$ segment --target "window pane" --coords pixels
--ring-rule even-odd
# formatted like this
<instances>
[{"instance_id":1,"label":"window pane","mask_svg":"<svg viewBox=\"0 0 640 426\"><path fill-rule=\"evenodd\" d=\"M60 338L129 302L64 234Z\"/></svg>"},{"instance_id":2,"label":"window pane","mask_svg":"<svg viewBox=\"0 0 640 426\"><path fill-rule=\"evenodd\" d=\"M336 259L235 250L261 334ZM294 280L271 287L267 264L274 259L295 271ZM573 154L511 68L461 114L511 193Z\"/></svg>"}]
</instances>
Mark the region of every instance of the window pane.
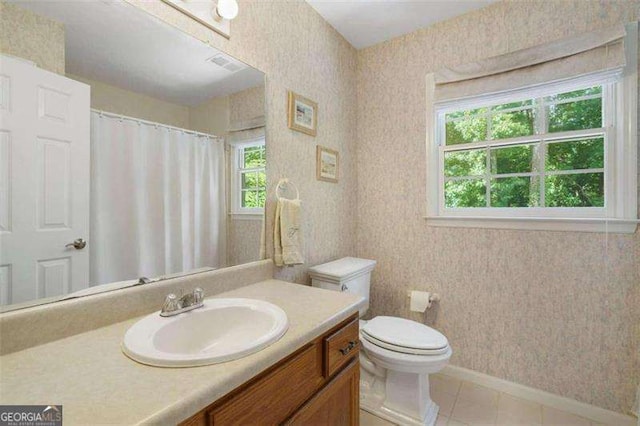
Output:
<instances>
[{"instance_id":1,"label":"window pane","mask_svg":"<svg viewBox=\"0 0 640 426\"><path fill-rule=\"evenodd\" d=\"M491 108L492 111L500 111L508 109L519 108L533 105L533 100L529 99L530 100L526 100L517 102L513 102L505 104L497 105Z\"/></svg>"},{"instance_id":2,"label":"window pane","mask_svg":"<svg viewBox=\"0 0 640 426\"><path fill-rule=\"evenodd\" d=\"M251 168L264 167L266 163L264 157L264 146L255 146L253 147L244 148L244 157L243 168Z\"/></svg>"},{"instance_id":3,"label":"window pane","mask_svg":"<svg viewBox=\"0 0 640 426\"><path fill-rule=\"evenodd\" d=\"M263 171L261 171L257 173L257 187L262 188L266 188L266 173Z\"/></svg>"},{"instance_id":4,"label":"window pane","mask_svg":"<svg viewBox=\"0 0 640 426\"><path fill-rule=\"evenodd\" d=\"M250 207L250 205L253 199L253 193L252 191L242 190L241 205L243 207Z\"/></svg>"},{"instance_id":5,"label":"window pane","mask_svg":"<svg viewBox=\"0 0 640 426\"><path fill-rule=\"evenodd\" d=\"M568 99L592 95L601 95L602 91L602 86L595 86L593 87L567 92L562 93L546 97L544 102L551 103Z\"/></svg>"},{"instance_id":6,"label":"window pane","mask_svg":"<svg viewBox=\"0 0 640 426\"><path fill-rule=\"evenodd\" d=\"M242 190L242 207L250 208L261 207L259 204L259 191L249 190Z\"/></svg>"},{"instance_id":7,"label":"window pane","mask_svg":"<svg viewBox=\"0 0 640 426\"><path fill-rule=\"evenodd\" d=\"M553 175L545 177L545 192L546 206L551 207L604 207L604 173L584 173L582 174Z\"/></svg>"},{"instance_id":8,"label":"window pane","mask_svg":"<svg viewBox=\"0 0 640 426\"><path fill-rule=\"evenodd\" d=\"M243 208L262 208L265 206L266 194L266 190L242 190L242 198L241 200Z\"/></svg>"},{"instance_id":9,"label":"window pane","mask_svg":"<svg viewBox=\"0 0 640 426\"><path fill-rule=\"evenodd\" d=\"M487 119L485 115L487 110L486 108L472 110L460 111L445 115L447 120L446 127L446 145L459 144L487 140ZM460 119L456 121L448 121L454 118Z\"/></svg>"},{"instance_id":10,"label":"window pane","mask_svg":"<svg viewBox=\"0 0 640 426\"><path fill-rule=\"evenodd\" d=\"M266 196L266 190L259 190L261 191L257 191L257 206L255 207L263 207L265 206Z\"/></svg>"},{"instance_id":11,"label":"window pane","mask_svg":"<svg viewBox=\"0 0 640 426\"><path fill-rule=\"evenodd\" d=\"M491 121L491 139L504 139L530 135L534 134L534 113L532 109L526 109L524 110L493 114Z\"/></svg>"},{"instance_id":12,"label":"window pane","mask_svg":"<svg viewBox=\"0 0 640 426\"><path fill-rule=\"evenodd\" d=\"M520 145L493 149L490 150L491 174L525 173L535 170L535 164L536 160L534 154L535 149L538 145Z\"/></svg>"},{"instance_id":13,"label":"window pane","mask_svg":"<svg viewBox=\"0 0 640 426\"><path fill-rule=\"evenodd\" d=\"M548 143L547 148L546 169L550 171L557 170L574 170L596 168L604 168L604 138L594 138L592 139L577 140L564 142Z\"/></svg>"},{"instance_id":14,"label":"window pane","mask_svg":"<svg viewBox=\"0 0 640 426\"><path fill-rule=\"evenodd\" d=\"M445 206L449 208L462 207L486 207L486 187L485 180L481 179L474 179L472 180L463 180L449 181L445 182Z\"/></svg>"},{"instance_id":15,"label":"window pane","mask_svg":"<svg viewBox=\"0 0 640 426\"><path fill-rule=\"evenodd\" d=\"M445 176L470 176L483 175L486 170L486 152L484 148L479 150L473 150L453 152L446 152L444 168Z\"/></svg>"},{"instance_id":16,"label":"window pane","mask_svg":"<svg viewBox=\"0 0 640 426\"><path fill-rule=\"evenodd\" d=\"M548 132L555 132L597 128L602 127L602 98L598 98L552 105L547 107L548 121Z\"/></svg>"},{"instance_id":17,"label":"window pane","mask_svg":"<svg viewBox=\"0 0 640 426\"><path fill-rule=\"evenodd\" d=\"M477 108L479 109L462 110L449 113L445 116L446 121L449 121L457 119L465 118L469 118L474 116L486 114L487 110L486 108Z\"/></svg>"},{"instance_id":18,"label":"window pane","mask_svg":"<svg viewBox=\"0 0 640 426\"><path fill-rule=\"evenodd\" d=\"M491 180L491 207L531 207L538 206L540 190L537 178L525 177L509 177L507 178L499 178Z\"/></svg>"},{"instance_id":19,"label":"window pane","mask_svg":"<svg viewBox=\"0 0 640 426\"><path fill-rule=\"evenodd\" d=\"M255 172L244 172L246 173L242 173L242 188L244 189L248 189L257 188L258 186L258 174Z\"/></svg>"}]
</instances>

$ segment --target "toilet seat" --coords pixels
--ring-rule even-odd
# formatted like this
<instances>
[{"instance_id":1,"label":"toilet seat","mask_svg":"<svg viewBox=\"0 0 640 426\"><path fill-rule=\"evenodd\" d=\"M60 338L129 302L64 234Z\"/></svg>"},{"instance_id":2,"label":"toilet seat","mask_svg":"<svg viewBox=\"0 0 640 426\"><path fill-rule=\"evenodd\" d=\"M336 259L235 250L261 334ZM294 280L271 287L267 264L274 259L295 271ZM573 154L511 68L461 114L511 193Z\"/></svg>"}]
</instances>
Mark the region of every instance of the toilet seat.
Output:
<instances>
[{"instance_id":1,"label":"toilet seat","mask_svg":"<svg viewBox=\"0 0 640 426\"><path fill-rule=\"evenodd\" d=\"M452 348L447 346L443 353L435 355L421 355L405 353L384 348L373 343L365 337L364 333L361 333L361 343L364 350L364 355L372 361L375 365L383 368L401 372L425 374L430 374L441 370L448 362L452 354Z\"/></svg>"},{"instance_id":2,"label":"toilet seat","mask_svg":"<svg viewBox=\"0 0 640 426\"><path fill-rule=\"evenodd\" d=\"M434 355L438 355L446 353L448 349L448 346L438 349L431 350L427 350L415 348L396 346L377 339L363 332L361 337L371 343L382 348L383 348L400 353L414 355L429 356Z\"/></svg>"},{"instance_id":3,"label":"toilet seat","mask_svg":"<svg viewBox=\"0 0 640 426\"><path fill-rule=\"evenodd\" d=\"M376 346L399 353L414 355L429 356L445 354L450 350L446 337L437 331L423 324L413 321L395 317L379 316L367 322L361 326L361 337Z\"/></svg>"}]
</instances>

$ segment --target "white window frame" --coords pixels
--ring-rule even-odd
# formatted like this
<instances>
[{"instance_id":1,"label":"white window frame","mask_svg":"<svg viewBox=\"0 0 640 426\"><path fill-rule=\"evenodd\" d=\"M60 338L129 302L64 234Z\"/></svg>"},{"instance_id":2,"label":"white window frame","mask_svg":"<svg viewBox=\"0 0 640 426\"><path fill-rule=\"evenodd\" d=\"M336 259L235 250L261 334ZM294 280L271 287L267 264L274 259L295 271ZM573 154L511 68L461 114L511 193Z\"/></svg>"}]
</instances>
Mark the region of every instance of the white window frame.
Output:
<instances>
[{"instance_id":1,"label":"white window frame","mask_svg":"<svg viewBox=\"0 0 640 426\"><path fill-rule=\"evenodd\" d=\"M428 106L427 117L427 175L427 224L434 226L549 230L633 233L638 222L637 173L637 56L635 43L627 43L627 66L622 70L612 71L521 89L444 102ZM560 208L556 207L526 207L504 208L493 207L461 208L446 208L444 201L444 152L464 148L520 144L529 141L542 144L543 150L546 142L571 136L580 137L602 134L605 140L605 207ZM522 137L503 140L445 146L445 114L456 111L543 97L598 85L603 85L602 97L603 117L603 128ZM428 75L427 84L427 99L433 99L433 80ZM637 29L634 36L633 31L628 38L637 40Z\"/></svg>"},{"instance_id":2,"label":"white window frame","mask_svg":"<svg viewBox=\"0 0 640 426\"><path fill-rule=\"evenodd\" d=\"M231 209L230 214L239 216L237 218L252 219L261 219L264 214L264 208L252 208L242 207L241 203L242 185L242 181L241 176L243 172L266 171L266 167L255 168L251 169L244 169L241 167L242 153L244 149L257 146L266 146L266 141L264 137L240 142L230 143L231 152L230 165L231 163L230 178L230 201Z\"/></svg>"}]
</instances>

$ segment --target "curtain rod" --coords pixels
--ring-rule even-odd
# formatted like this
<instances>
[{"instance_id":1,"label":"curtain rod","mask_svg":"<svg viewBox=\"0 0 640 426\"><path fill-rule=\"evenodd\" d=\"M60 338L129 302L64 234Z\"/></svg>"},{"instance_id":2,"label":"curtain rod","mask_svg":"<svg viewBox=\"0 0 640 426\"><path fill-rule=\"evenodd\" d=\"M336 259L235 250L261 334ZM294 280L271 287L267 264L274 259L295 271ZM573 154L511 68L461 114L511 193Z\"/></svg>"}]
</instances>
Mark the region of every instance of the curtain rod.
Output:
<instances>
[{"instance_id":1,"label":"curtain rod","mask_svg":"<svg viewBox=\"0 0 640 426\"><path fill-rule=\"evenodd\" d=\"M224 138L215 135L199 132L193 130L185 129L160 123L123 115L105 111L91 108L91 112L94 112L102 116L107 116L136 122L153 126L165 128L186 133L218 140L223 141Z\"/></svg>"}]
</instances>

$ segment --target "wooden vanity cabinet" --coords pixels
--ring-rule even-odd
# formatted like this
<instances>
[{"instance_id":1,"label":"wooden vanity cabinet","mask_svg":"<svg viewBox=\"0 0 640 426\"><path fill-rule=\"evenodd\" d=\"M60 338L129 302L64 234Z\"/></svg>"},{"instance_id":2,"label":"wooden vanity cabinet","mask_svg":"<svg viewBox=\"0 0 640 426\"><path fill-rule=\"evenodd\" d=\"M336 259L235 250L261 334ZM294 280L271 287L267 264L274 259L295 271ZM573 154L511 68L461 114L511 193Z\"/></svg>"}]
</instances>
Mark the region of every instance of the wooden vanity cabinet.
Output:
<instances>
[{"instance_id":1,"label":"wooden vanity cabinet","mask_svg":"<svg viewBox=\"0 0 640 426\"><path fill-rule=\"evenodd\" d=\"M303 426L308 425L359 425L359 364L358 360L352 360L346 367L321 390L299 409L285 424L290 425Z\"/></svg>"},{"instance_id":2,"label":"wooden vanity cabinet","mask_svg":"<svg viewBox=\"0 0 640 426\"><path fill-rule=\"evenodd\" d=\"M184 426L271 425L308 425L357 426L359 422L359 363L358 316L354 315L306 345L195 415L180 424Z\"/></svg>"}]
</instances>

